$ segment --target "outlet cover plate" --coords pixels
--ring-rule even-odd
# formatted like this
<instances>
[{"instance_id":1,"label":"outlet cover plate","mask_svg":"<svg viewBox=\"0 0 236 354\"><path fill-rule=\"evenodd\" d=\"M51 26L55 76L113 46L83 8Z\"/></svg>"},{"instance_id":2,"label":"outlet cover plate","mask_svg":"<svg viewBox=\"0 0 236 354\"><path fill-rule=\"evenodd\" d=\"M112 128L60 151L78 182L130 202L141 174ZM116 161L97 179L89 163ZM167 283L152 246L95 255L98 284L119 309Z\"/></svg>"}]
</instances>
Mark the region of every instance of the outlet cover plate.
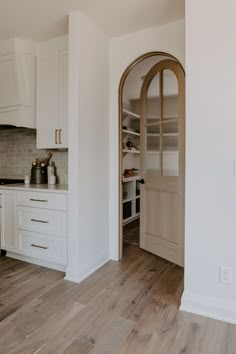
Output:
<instances>
[{"instance_id":1,"label":"outlet cover plate","mask_svg":"<svg viewBox=\"0 0 236 354\"><path fill-rule=\"evenodd\" d=\"M232 284L233 282L232 272L232 268L227 266L221 265L220 268L220 282L226 284Z\"/></svg>"}]
</instances>

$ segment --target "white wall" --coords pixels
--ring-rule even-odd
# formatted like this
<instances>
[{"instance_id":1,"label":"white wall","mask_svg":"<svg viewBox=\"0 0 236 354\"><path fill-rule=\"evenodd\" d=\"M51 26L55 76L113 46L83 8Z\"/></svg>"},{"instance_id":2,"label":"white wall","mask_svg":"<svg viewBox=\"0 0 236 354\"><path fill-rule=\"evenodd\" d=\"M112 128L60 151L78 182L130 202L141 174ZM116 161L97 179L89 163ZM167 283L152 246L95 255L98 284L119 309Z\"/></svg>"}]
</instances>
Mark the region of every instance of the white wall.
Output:
<instances>
[{"instance_id":1,"label":"white wall","mask_svg":"<svg viewBox=\"0 0 236 354\"><path fill-rule=\"evenodd\" d=\"M236 97L236 51L235 44L236 23L235 19L236 7L235 0L224 1L206 0L186 0L186 66L187 88L187 143L186 150L187 154L186 169L186 230L185 289L182 301L182 309L236 323L236 179L234 175L234 161L236 157L236 111L235 107ZM219 283L219 265L232 266L233 274L233 285L228 285Z\"/></svg>"},{"instance_id":2,"label":"white wall","mask_svg":"<svg viewBox=\"0 0 236 354\"><path fill-rule=\"evenodd\" d=\"M182 20L161 26L129 34L124 36L111 39L110 46L110 136L110 204L110 254L112 259L118 259L119 253L119 239L118 230L119 220L118 216L119 206L119 188L118 190L119 180L118 178L119 174L119 147L118 138L119 134L118 103L118 90L121 77L123 73L130 63L140 56L148 52L155 51L162 51L173 55L184 64L184 57L185 53L184 42L184 21Z\"/></svg>"},{"instance_id":3,"label":"white wall","mask_svg":"<svg viewBox=\"0 0 236 354\"><path fill-rule=\"evenodd\" d=\"M108 126L109 104L109 42L107 37L99 30L83 15L79 12L75 12L70 15L69 24L69 223L69 262L66 274L66 278L70 280L79 281L103 264L109 259L109 199L108 195L109 175L108 165L109 161L109 148L108 144L109 134Z\"/></svg>"}]
</instances>

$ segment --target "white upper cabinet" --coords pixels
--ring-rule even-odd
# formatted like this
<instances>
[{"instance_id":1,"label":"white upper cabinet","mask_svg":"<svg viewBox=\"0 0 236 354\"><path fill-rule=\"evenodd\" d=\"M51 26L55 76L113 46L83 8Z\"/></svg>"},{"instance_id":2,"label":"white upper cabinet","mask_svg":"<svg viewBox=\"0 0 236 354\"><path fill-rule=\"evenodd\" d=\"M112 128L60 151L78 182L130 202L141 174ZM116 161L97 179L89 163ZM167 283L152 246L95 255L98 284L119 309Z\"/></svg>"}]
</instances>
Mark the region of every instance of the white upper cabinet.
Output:
<instances>
[{"instance_id":1,"label":"white upper cabinet","mask_svg":"<svg viewBox=\"0 0 236 354\"><path fill-rule=\"evenodd\" d=\"M67 135L68 131L68 51L68 36L64 36L46 42L40 43L37 50L37 148L41 149L49 149L68 148L68 139Z\"/></svg>"},{"instance_id":2,"label":"white upper cabinet","mask_svg":"<svg viewBox=\"0 0 236 354\"><path fill-rule=\"evenodd\" d=\"M14 125L20 127L36 128L35 109L36 87L36 56L34 42L17 39L12 39L10 40L0 41L0 125Z\"/></svg>"}]
</instances>

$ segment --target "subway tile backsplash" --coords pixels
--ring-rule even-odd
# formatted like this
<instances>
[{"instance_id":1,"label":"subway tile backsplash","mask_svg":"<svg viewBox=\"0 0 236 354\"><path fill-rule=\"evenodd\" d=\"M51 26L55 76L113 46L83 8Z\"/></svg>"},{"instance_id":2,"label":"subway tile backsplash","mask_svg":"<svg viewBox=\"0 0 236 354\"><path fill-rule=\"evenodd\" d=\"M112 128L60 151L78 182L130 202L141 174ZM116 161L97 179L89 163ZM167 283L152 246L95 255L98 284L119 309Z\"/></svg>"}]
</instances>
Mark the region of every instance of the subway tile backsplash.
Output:
<instances>
[{"instance_id":1,"label":"subway tile backsplash","mask_svg":"<svg viewBox=\"0 0 236 354\"><path fill-rule=\"evenodd\" d=\"M50 150L41 150L36 149L36 130L23 128L3 129L0 128L0 178L15 178L24 179L25 175L30 173L32 161L37 158L45 158L50 151L53 155L52 160L55 162L57 175L57 182L63 184L68 184L68 151Z\"/></svg>"}]
</instances>

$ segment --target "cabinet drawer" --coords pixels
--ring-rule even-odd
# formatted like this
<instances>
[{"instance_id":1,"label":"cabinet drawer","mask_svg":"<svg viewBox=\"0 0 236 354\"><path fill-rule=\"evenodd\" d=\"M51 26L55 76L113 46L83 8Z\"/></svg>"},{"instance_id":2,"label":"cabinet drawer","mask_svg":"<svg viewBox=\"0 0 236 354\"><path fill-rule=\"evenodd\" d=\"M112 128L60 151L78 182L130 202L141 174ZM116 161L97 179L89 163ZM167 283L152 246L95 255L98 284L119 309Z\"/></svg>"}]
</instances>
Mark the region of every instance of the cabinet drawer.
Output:
<instances>
[{"instance_id":1,"label":"cabinet drawer","mask_svg":"<svg viewBox=\"0 0 236 354\"><path fill-rule=\"evenodd\" d=\"M18 235L19 253L26 256L33 257L38 259L56 263L58 264L67 265L67 244L66 239L42 234L38 233L34 233L26 231L18 230L17 235Z\"/></svg>"},{"instance_id":2,"label":"cabinet drawer","mask_svg":"<svg viewBox=\"0 0 236 354\"><path fill-rule=\"evenodd\" d=\"M67 213L62 211L47 210L35 208L23 207L17 206L17 228L28 231L33 231L46 234L49 234L62 237L67 237Z\"/></svg>"},{"instance_id":3,"label":"cabinet drawer","mask_svg":"<svg viewBox=\"0 0 236 354\"><path fill-rule=\"evenodd\" d=\"M46 193L38 192L32 192L18 191L17 194L17 205L22 206L26 206L45 209L50 209L66 211L67 209L67 195L63 194Z\"/></svg>"}]
</instances>

